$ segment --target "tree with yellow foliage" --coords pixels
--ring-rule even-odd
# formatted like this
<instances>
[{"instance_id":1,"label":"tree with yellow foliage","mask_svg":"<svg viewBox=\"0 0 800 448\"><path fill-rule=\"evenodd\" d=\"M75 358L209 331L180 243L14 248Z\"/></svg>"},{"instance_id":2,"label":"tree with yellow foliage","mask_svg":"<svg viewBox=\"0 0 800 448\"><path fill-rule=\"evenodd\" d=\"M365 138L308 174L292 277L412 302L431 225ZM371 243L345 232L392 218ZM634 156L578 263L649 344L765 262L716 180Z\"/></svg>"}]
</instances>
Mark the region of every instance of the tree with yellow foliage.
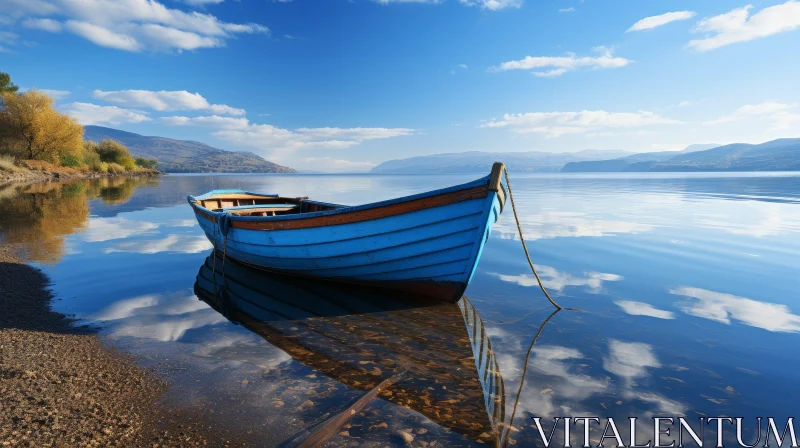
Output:
<instances>
[{"instance_id":1,"label":"tree with yellow foliage","mask_svg":"<svg viewBox=\"0 0 800 448\"><path fill-rule=\"evenodd\" d=\"M53 99L42 92L33 90L19 94L12 92L1 92L3 108L0 111L0 152L7 152L20 159L34 159L57 163L65 156L81 157L83 149L83 127L73 118L59 112L53 108Z\"/></svg>"}]
</instances>

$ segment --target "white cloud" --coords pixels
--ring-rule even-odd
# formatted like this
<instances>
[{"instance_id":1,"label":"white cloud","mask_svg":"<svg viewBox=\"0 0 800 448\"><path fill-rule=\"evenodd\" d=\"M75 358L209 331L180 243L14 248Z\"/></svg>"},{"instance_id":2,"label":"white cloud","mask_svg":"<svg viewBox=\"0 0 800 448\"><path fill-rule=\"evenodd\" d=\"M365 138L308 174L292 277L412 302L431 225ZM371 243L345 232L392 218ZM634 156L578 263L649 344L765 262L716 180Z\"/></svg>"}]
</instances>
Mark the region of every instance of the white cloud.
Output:
<instances>
[{"instance_id":1,"label":"white cloud","mask_svg":"<svg viewBox=\"0 0 800 448\"><path fill-rule=\"evenodd\" d=\"M669 290L671 294L697 299L683 307L682 311L687 314L730 325L732 318L746 325L775 332L800 332L800 316L792 314L790 309L785 305L758 301L743 297L692 287L681 287Z\"/></svg>"},{"instance_id":2,"label":"white cloud","mask_svg":"<svg viewBox=\"0 0 800 448\"><path fill-rule=\"evenodd\" d=\"M62 24L56 20L48 19L27 19L22 22L23 27L34 29L38 29L54 33L60 32L62 29Z\"/></svg>"},{"instance_id":3,"label":"white cloud","mask_svg":"<svg viewBox=\"0 0 800 448\"><path fill-rule=\"evenodd\" d=\"M196 219L176 219L168 222L167 225L171 227L194 227L197 223Z\"/></svg>"},{"instance_id":4,"label":"white cloud","mask_svg":"<svg viewBox=\"0 0 800 448\"><path fill-rule=\"evenodd\" d=\"M357 162L332 158L330 157L321 157L319 158L303 158L303 168L309 170L316 170L328 172L361 172L366 171L377 165L369 162Z\"/></svg>"},{"instance_id":5,"label":"white cloud","mask_svg":"<svg viewBox=\"0 0 800 448\"><path fill-rule=\"evenodd\" d=\"M465 64L459 64L458 67L464 69L468 69L468 66Z\"/></svg>"},{"instance_id":6,"label":"white cloud","mask_svg":"<svg viewBox=\"0 0 800 448\"><path fill-rule=\"evenodd\" d=\"M224 46L224 42L222 38L211 36L206 36L193 32L181 30L157 24L145 24L138 27L138 37L140 41L145 41L148 46L154 49L162 49L193 50L203 48L211 48Z\"/></svg>"},{"instance_id":7,"label":"white cloud","mask_svg":"<svg viewBox=\"0 0 800 448\"><path fill-rule=\"evenodd\" d=\"M675 319L673 312L658 309L649 304L640 302L625 300L620 301L615 301L614 303L622 308L624 312L630 315L638 315L652 317L662 319Z\"/></svg>"},{"instance_id":8,"label":"white cloud","mask_svg":"<svg viewBox=\"0 0 800 448\"><path fill-rule=\"evenodd\" d=\"M118 301L113 303L90 317L94 319L102 321L118 320L133 316L138 312L159 303L159 297L154 295L147 295Z\"/></svg>"},{"instance_id":9,"label":"white cloud","mask_svg":"<svg viewBox=\"0 0 800 448\"><path fill-rule=\"evenodd\" d=\"M166 342L180 340L188 330L227 322L227 319L192 296L185 299L206 307L195 312L178 315L159 316L150 314L142 316L133 316L126 319L121 324L112 326L111 335L115 337L129 336Z\"/></svg>"},{"instance_id":10,"label":"white cloud","mask_svg":"<svg viewBox=\"0 0 800 448\"><path fill-rule=\"evenodd\" d=\"M670 12L663 14L644 18L638 21L625 32L648 30L662 26L675 21L686 20L693 17L697 14L692 11L679 11L675 12Z\"/></svg>"},{"instance_id":11,"label":"white cloud","mask_svg":"<svg viewBox=\"0 0 800 448\"><path fill-rule=\"evenodd\" d=\"M476 6L481 8L490 10L494 11L503 9L508 8L520 8L524 2L521 0L459 0L460 3L469 6Z\"/></svg>"},{"instance_id":12,"label":"white cloud","mask_svg":"<svg viewBox=\"0 0 800 448\"><path fill-rule=\"evenodd\" d=\"M582 276L574 276L568 273L559 271L549 266L543 265L538 265L537 271L545 287L550 290L561 292L567 287L574 286L582 286L587 292L595 294L602 292L603 282L614 281L622 281L623 277L615 274L595 272L584 272ZM510 275L495 273L488 274L497 277L503 281L517 284L524 287L529 287L538 286L537 280L532 274Z\"/></svg>"},{"instance_id":13,"label":"white cloud","mask_svg":"<svg viewBox=\"0 0 800 448\"><path fill-rule=\"evenodd\" d=\"M413 129L403 128L301 128L294 130L285 129L266 124L257 124L251 123L246 126L226 127L212 134L217 138L235 144L265 150L273 150L289 151L314 148L342 149L357 145L367 140L382 139L412 135L417 132ZM218 120L221 125L224 122ZM227 121L225 125L231 125Z\"/></svg>"},{"instance_id":14,"label":"white cloud","mask_svg":"<svg viewBox=\"0 0 800 448\"><path fill-rule=\"evenodd\" d=\"M566 8L562 8L558 10L558 12L563 13L574 12L577 10L573 7L570 7Z\"/></svg>"},{"instance_id":15,"label":"white cloud","mask_svg":"<svg viewBox=\"0 0 800 448\"><path fill-rule=\"evenodd\" d=\"M300 128L296 130L297 133L306 135L312 138L331 138L361 141L376 139L382 139L394 137L411 135L415 132L413 129L401 128L342 128L327 127L323 128Z\"/></svg>"},{"instance_id":16,"label":"white cloud","mask_svg":"<svg viewBox=\"0 0 800 448\"><path fill-rule=\"evenodd\" d=\"M688 46L701 52L710 50L734 43L744 42L800 28L800 2L790 0L785 3L765 8L750 17L751 5L735 9L720 15L704 19L697 24L696 32L710 33L707 37L690 41Z\"/></svg>"},{"instance_id":17,"label":"white cloud","mask_svg":"<svg viewBox=\"0 0 800 448\"><path fill-rule=\"evenodd\" d=\"M733 213L707 213L704 217L698 216L695 226L726 232L735 235L745 235L758 238L781 235L794 234L800 227L800 214L792 208L787 209L779 203L771 202L761 202L749 201L738 206Z\"/></svg>"},{"instance_id":18,"label":"white cloud","mask_svg":"<svg viewBox=\"0 0 800 448\"><path fill-rule=\"evenodd\" d=\"M178 126L195 125L211 127L221 129L245 129L249 126L249 122L246 118L228 117L222 117L215 115L210 116L201 116L195 117L175 116L163 117L159 120L164 124Z\"/></svg>"},{"instance_id":19,"label":"white cloud","mask_svg":"<svg viewBox=\"0 0 800 448\"><path fill-rule=\"evenodd\" d=\"M441 3L442 0L372 0L377 3L387 5L391 3L425 3L436 4Z\"/></svg>"},{"instance_id":20,"label":"white cloud","mask_svg":"<svg viewBox=\"0 0 800 448\"><path fill-rule=\"evenodd\" d=\"M64 24L68 30L100 46L127 51L140 51L143 47L136 39L128 35L115 32L101 26L85 22L73 20L69 20Z\"/></svg>"},{"instance_id":21,"label":"white cloud","mask_svg":"<svg viewBox=\"0 0 800 448\"><path fill-rule=\"evenodd\" d=\"M573 348L551 345L538 345L531 350L535 355L535 359L531 365L534 370L545 375L559 378L565 382L559 385L559 392L561 396L572 398L584 398L607 389L608 383L581 373L583 369L575 368L576 372L571 372L569 361L581 360L586 358L580 351Z\"/></svg>"},{"instance_id":22,"label":"white cloud","mask_svg":"<svg viewBox=\"0 0 800 448\"><path fill-rule=\"evenodd\" d=\"M54 99L57 100L62 99L70 95L70 91L61 90L47 89L40 89L40 91L48 95Z\"/></svg>"},{"instance_id":23,"label":"white cloud","mask_svg":"<svg viewBox=\"0 0 800 448\"><path fill-rule=\"evenodd\" d=\"M70 91L50 89L38 89L34 87L33 89L25 88L19 89L22 91L27 91L35 89L41 92L46 94L56 100L62 99L70 95L71 93Z\"/></svg>"},{"instance_id":24,"label":"white cloud","mask_svg":"<svg viewBox=\"0 0 800 448\"><path fill-rule=\"evenodd\" d=\"M13 46L15 45L18 37L18 35L12 32L6 31L0 31L0 43ZM13 51L8 48L4 47L0 44L0 53L13 53Z\"/></svg>"},{"instance_id":25,"label":"white cloud","mask_svg":"<svg viewBox=\"0 0 800 448\"><path fill-rule=\"evenodd\" d=\"M50 2L43 0L3 0L0 4L0 11L5 12L14 17L19 17L26 14L43 15L53 14L58 12L59 8Z\"/></svg>"},{"instance_id":26,"label":"white cloud","mask_svg":"<svg viewBox=\"0 0 800 448\"><path fill-rule=\"evenodd\" d=\"M520 217L526 240L531 240L570 237L602 237L628 233L634 234L651 231L654 226L647 224L617 220L592 217L585 213L568 211L546 211L537 213L532 210L528 213L522 213ZM513 221L500 219L494 226L493 233L499 234L502 239L517 239L517 229Z\"/></svg>"},{"instance_id":27,"label":"white cloud","mask_svg":"<svg viewBox=\"0 0 800 448\"><path fill-rule=\"evenodd\" d=\"M194 6L203 6L211 4L219 4L224 2L226 0L183 0L186 4Z\"/></svg>"},{"instance_id":28,"label":"white cloud","mask_svg":"<svg viewBox=\"0 0 800 448\"><path fill-rule=\"evenodd\" d=\"M479 127L508 129L520 134L543 134L548 137L557 137L568 134L580 134L608 128L616 128L639 127L654 125L679 123L678 121L662 117L652 112L642 111L631 113L621 113L602 111L589 111L585 110L580 112L538 112L514 114L505 114L502 120L493 120L483 124Z\"/></svg>"},{"instance_id":29,"label":"white cloud","mask_svg":"<svg viewBox=\"0 0 800 448\"><path fill-rule=\"evenodd\" d=\"M794 124L800 124L800 110L797 104L791 104L768 101L753 105L743 105L730 114L704 123L708 125L715 125L736 122L746 120L765 120L772 123L771 129L776 130L790 130Z\"/></svg>"},{"instance_id":30,"label":"white cloud","mask_svg":"<svg viewBox=\"0 0 800 448\"><path fill-rule=\"evenodd\" d=\"M466 6L474 6L494 11L510 7L517 8L521 7L523 0L459 0L459 3ZM397 3L434 4L441 4L444 0L372 0L375 2L384 5ZM287 1L285 0L277 0L280 1Z\"/></svg>"},{"instance_id":31,"label":"white cloud","mask_svg":"<svg viewBox=\"0 0 800 448\"><path fill-rule=\"evenodd\" d=\"M118 239L124 239L132 236L144 234L159 227L157 223L142 221L136 221L117 216L110 218L91 218L88 227L83 236L83 240L89 242L100 242Z\"/></svg>"},{"instance_id":32,"label":"white cloud","mask_svg":"<svg viewBox=\"0 0 800 448\"><path fill-rule=\"evenodd\" d=\"M211 249L212 245L205 236L183 235L172 234L164 238L156 240L133 241L123 242L105 249L104 253L123 252L146 254L153 254L165 252L192 253L202 252Z\"/></svg>"},{"instance_id":33,"label":"white cloud","mask_svg":"<svg viewBox=\"0 0 800 448\"><path fill-rule=\"evenodd\" d=\"M102 106L89 103L75 102L65 105L65 112L74 117L83 125L90 125L104 123L114 124L129 123L138 123L152 120L140 111L124 109L114 106Z\"/></svg>"},{"instance_id":34,"label":"white cloud","mask_svg":"<svg viewBox=\"0 0 800 448\"><path fill-rule=\"evenodd\" d=\"M528 56L520 60L516 60L504 62L498 66L492 67L488 70L496 72L500 71L517 70L551 69L549 70L532 72L535 76L542 77L554 77L559 76L567 72L577 70L581 68L596 69L617 68L627 66L631 61L627 59L613 56L612 49L600 46L593 49L601 54L595 58L590 56L579 57L574 53L569 53L565 56L552 57L548 56L538 56L536 57Z\"/></svg>"},{"instance_id":35,"label":"white cloud","mask_svg":"<svg viewBox=\"0 0 800 448\"><path fill-rule=\"evenodd\" d=\"M246 118L222 117L213 115L196 117L176 116L163 117L159 120L165 124L177 126L199 125L218 130L212 134L219 139L238 145L270 151L280 150L285 151L314 148L342 149L357 145L367 140L382 139L412 135L417 131L406 128L337 128L333 127L317 128L301 128L293 130L285 129L270 125L252 123ZM332 168L337 171L361 171L371 168L374 164L366 162L353 162L327 158L305 159L308 162L333 164L320 168L326 171Z\"/></svg>"},{"instance_id":36,"label":"white cloud","mask_svg":"<svg viewBox=\"0 0 800 448\"><path fill-rule=\"evenodd\" d=\"M148 108L160 111L197 110L206 110L218 114L223 114L239 116L245 115L245 110L222 104L210 104L208 100L198 93L191 93L185 90L179 91L162 91L132 90L108 91L95 90L92 97L129 107L135 107Z\"/></svg>"},{"instance_id":37,"label":"white cloud","mask_svg":"<svg viewBox=\"0 0 800 448\"><path fill-rule=\"evenodd\" d=\"M30 25L47 31L56 32L63 28L100 46L134 52L146 50L180 51L224 46L227 40L238 34L268 33L269 29L263 25L251 23L239 24L223 22L212 15L196 12L189 12L167 7L155 0L13 0L0 5L0 10L8 13L13 17L24 17ZM63 23L59 23L53 17L64 18ZM209 4L215 0L198 0ZM41 22L45 18L50 22Z\"/></svg>"},{"instance_id":38,"label":"white cloud","mask_svg":"<svg viewBox=\"0 0 800 448\"><path fill-rule=\"evenodd\" d=\"M625 379L630 382L635 379L648 376L648 368L657 368L662 366L653 352L652 346L648 344L635 342L625 342L613 339L609 339L609 356L604 358L604 368L608 371L617 375Z\"/></svg>"}]
</instances>

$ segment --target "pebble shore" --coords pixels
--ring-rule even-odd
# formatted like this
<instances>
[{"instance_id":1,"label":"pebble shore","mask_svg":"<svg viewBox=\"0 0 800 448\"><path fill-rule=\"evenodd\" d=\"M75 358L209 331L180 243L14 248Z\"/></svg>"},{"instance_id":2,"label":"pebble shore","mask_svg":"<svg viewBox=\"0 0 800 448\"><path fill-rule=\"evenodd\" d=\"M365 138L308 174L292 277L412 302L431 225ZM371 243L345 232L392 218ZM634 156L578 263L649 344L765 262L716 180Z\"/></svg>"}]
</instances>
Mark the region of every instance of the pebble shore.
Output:
<instances>
[{"instance_id":1,"label":"pebble shore","mask_svg":"<svg viewBox=\"0 0 800 448\"><path fill-rule=\"evenodd\" d=\"M151 372L140 367L128 356L103 345L90 328L74 327L70 318L52 311L49 305L52 297L47 288L48 280L42 272L22 262L10 245L0 245L0 446L55 447L146 447L223 446L227 444L206 435L207 426L183 421L180 416L161 407L158 402L167 386Z\"/></svg>"}]
</instances>

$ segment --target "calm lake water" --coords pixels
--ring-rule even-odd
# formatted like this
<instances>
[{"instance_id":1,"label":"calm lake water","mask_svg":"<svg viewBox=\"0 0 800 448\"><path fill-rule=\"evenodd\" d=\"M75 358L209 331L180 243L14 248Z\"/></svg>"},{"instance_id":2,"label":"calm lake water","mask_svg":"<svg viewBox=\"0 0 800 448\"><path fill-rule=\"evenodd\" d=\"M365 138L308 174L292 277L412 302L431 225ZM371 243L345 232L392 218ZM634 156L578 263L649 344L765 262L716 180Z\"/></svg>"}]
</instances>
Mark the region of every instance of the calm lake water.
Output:
<instances>
[{"instance_id":1,"label":"calm lake water","mask_svg":"<svg viewBox=\"0 0 800 448\"><path fill-rule=\"evenodd\" d=\"M52 279L56 309L99 327L105 341L128 352L172 383L164 403L206 422L234 441L260 446L289 446L356 401L378 383L405 370L396 383L358 412L327 441L329 446L473 446L496 443L492 423L511 424L507 442L521 446L542 445L531 417L596 416L625 420L630 416L736 416L746 418L745 441L755 440L755 416L785 418L795 415L800 397L800 262L800 174L512 175L512 186L531 254L550 293L564 306L582 310L553 313L526 264L509 206L493 230L474 278L461 303L410 308L394 295L274 277L230 263L224 276L186 201L186 196L220 188L237 188L349 204L372 202L461 183L479 176L170 175L158 180L99 180L54 185L10 186L0 190L0 228L5 241L24 244L31 260ZM319 317L279 315L274 310L299 301L313 306ZM582 430L573 431L573 445L581 445Z\"/></svg>"}]
</instances>

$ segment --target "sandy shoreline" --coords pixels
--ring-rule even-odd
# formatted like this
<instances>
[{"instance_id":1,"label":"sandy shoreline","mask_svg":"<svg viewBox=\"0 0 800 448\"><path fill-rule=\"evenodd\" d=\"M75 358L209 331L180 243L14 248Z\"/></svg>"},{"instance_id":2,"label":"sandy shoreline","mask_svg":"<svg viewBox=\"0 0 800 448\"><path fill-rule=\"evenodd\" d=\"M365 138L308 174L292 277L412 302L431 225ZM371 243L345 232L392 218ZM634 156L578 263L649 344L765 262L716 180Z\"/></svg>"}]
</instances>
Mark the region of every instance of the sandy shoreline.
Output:
<instances>
[{"instance_id":1,"label":"sandy shoreline","mask_svg":"<svg viewBox=\"0 0 800 448\"><path fill-rule=\"evenodd\" d=\"M0 245L0 446L104 446L154 447L159 446L202 446L210 445L199 424L184 424L179 416L160 407L158 401L167 387L156 375L140 367L129 356L104 346L90 329L73 327L69 318L50 310L51 293L47 290L48 280L42 272L22 262L10 245Z\"/></svg>"}]
</instances>

